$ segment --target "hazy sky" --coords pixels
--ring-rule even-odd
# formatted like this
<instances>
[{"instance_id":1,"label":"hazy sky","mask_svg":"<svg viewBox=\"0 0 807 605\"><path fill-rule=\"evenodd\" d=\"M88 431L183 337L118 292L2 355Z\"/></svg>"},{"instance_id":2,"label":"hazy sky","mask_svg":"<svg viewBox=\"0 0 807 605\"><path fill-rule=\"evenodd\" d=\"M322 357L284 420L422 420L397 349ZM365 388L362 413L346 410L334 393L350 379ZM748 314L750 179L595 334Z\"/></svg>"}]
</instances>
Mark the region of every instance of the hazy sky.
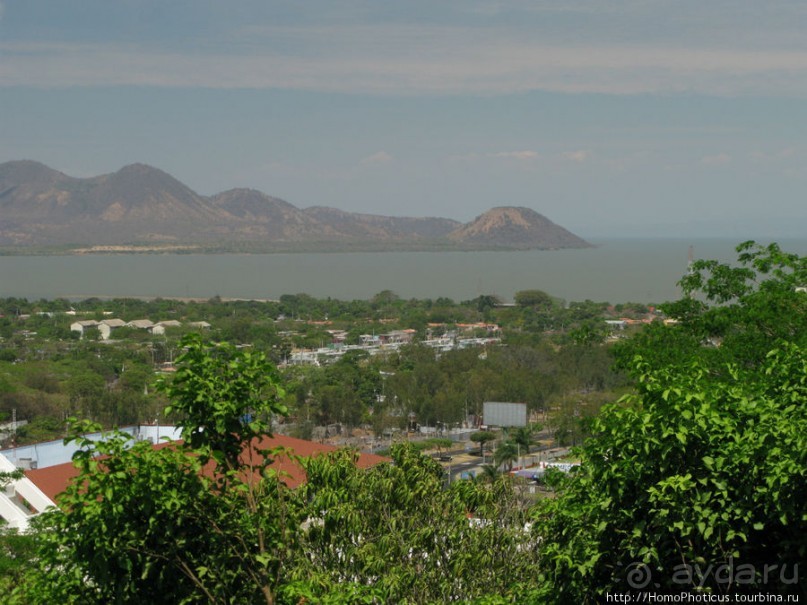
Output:
<instances>
[{"instance_id":1,"label":"hazy sky","mask_svg":"<svg viewBox=\"0 0 807 605\"><path fill-rule=\"evenodd\" d=\"M73 176L94 176L139 161L167 171L201 194L211 194L237 186L256 188L302 207L320 205L389 215L433 215L468 220L494 205L529 206L583 236L638 235L805 236L807 226L807 1L705 0L489 0L0 0L0 160L35 159Z\"/></svg>"}]
</instances>

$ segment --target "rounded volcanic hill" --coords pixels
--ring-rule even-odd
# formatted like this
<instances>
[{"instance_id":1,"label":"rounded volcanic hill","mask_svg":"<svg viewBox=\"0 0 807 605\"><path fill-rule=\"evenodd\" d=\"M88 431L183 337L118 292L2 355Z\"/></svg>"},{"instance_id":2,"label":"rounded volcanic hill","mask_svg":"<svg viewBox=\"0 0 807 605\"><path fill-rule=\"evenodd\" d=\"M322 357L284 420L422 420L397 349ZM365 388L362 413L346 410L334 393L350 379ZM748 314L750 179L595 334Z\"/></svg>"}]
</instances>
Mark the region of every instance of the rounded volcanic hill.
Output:
<instances>
[{"instance_id":1,"label":"rounded volcanic hill","mask_svg":"<svg viewBox=\"0 0 807 605\"><path fill-rule=\"evenodd\" d=\"M535 211L525 207L496 207L479 216L474 220L452 231L447 237L454 242L466 246L517 249L547 249L592 247L589 243Z\"/></svg>"}]
</instances>

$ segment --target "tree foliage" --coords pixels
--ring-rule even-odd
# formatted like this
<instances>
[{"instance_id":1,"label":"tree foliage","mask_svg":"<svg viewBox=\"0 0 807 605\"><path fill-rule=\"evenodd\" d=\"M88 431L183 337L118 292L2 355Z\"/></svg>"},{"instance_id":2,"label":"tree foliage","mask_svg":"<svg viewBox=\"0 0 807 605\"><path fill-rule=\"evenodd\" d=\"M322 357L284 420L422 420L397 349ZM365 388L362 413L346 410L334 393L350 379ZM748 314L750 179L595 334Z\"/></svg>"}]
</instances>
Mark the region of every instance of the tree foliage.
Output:
<instances>
[{"instance_id":1,"label":"tree foliage","mask_svg":"<svg viewBox=\"0 0 807 605\"><path fill-rule=\"evenodd\" d=\"M15 530L0 527L0 602L10 605L15 605L24 603L22 592L20 588L21 584L26 581L26 576L30 568L30 563L36 555L36 542L33 536L19 533Z\"/></svg>"},{"instance_id":2,"label":"tree foliage","mask_svg":"<svg viewBox=\"0 0 807 605\"><path fill-rule=\"evenodd\" d=\"M39 568L29 582L28 592L32 602L62 602L115 603L274 602L279 573L291 542L286 532L300 521L288 517L279 478L267 471L268 456L250 453L254 438L264 436L269 414L284 412L276 400L280 393L273 369L261 355L240 352L226 345L208 346L195 336L184 341L186 350L178 360L180 368L173 382L164 385L186 441L155 448L148 442L131 443L129 434L114 431L101 441L91 441L80 436L99 427L84 422L74 425L73 438L81 447L73 459L79 474L60 499L60 510L44 514L39 520Z\"/></svg>"},{"instance_id":3,"label":"tree foliage","mask_svg":"<svg viewBox=\"0 0 807 605\"><path fill-rule=\"evenodd\" d=\"M548 310L553 308L556 304L555 299L545 292L541 290L532 289L516 292L514 299L516 304L522 307L531 307L543 310Z\"/></svg>"},{"instance_id":4,"label":"tree foliage","mask_svg":"<svg viewBox=\"0 0 807 605\"><path fill-rule=\"evenodd\" d=\"M264 354L238 350L230 345L223 344L207 346L198 335L190 335L181 342L185 349L177 360L178 368L174 376L161 381L158 386L168 397L170 404L165 410L166 416L177 418L182 438L187 446L200 456L204 462L211 458L229 471L238 469L240 454L253 440L270 432L272 414L284 415L288 410L279 401L284 395L276 369L267 360Z\"/></svg>"},{"instance_id":5,"label":"tree foliage","mask_svg":"<svg viewBox=\"0 0 807 605\"><path fill-rule=\"evenodd\" d=\"M807 357L804 350L805 294L795 289L804 279L804 260L781 252L775 245L764 249L747 243L739 247L741 268L708 261L697 262L683 281L689 297L669 308L679 311L677 326L655 326L622 350L623 361L637 381L637 393L605 409L594 421L591 438L582 446L582 468L565 481L556 499L544 502L535 512L544 600L551 603L600 602L606 594L641 589L679 592L697 590L718 593L757 591L779 593L803 591L795 566L807 559L807 518L803 504L807 496Z\"/></svg>"},{"instance_id":6,"label":"tree foliage","mask_svg":"<svg viewBox=\"0 0 807 605\"><path fill-rule=\"evenodd\" d=\"M303 460L309 483L291 491L268 463L274 453L255 450L257 439L267 434L269 415L284 412L274 370L263 357L224 345L208 345L196 336L186 339L176 375L162 385L185 440L156 447L146 441L132 443L129 434L114 431L98 442L80 436L99 427L86 421L76 422L71 432L80 449L73 459L79 474L60 499L60 508L38 518L36 565L17 593L22 602L151 603L220 603L381 602L422 603L476 599L493 595L501 602L518 602L519 588L534 574L533 537L525 530L526 506L505 476L490 484L459 482L446 491L442 467L407 444L393 447L394 464L381 464L369 470L356 468L356 453L349 452Z\"/></svg>"},{"instance_id":7,"label":"tree foliage","mask_svg":"<svg viewBox=\"0 0 807 605\"><path fill-rule=\"evenodd\" d=\"M443 471L436 462L417 453L409 444L397 444L391 452L394 463L381 465L365 471L355 467L355 458L348 452L306 461L308 483L296 494L305 502L310 521L303 533L301 555L287 593L297 598L304 594L313 602L342 595L344 603L363 602L355 600L357 594L373 603L426 603L469 602L486 597L497 597L503 602L522 602L518 589L531 580L535 572L534 541L525 529L526 509L508 477L500 477L491 485L461 480L446 490Z\"/></svg>"},{"instance_id":8,"label":"tree foliage","mask_svg":"<svg viewBox=\"0 0 807 605\"><path fill-rule=\"evenodd\" d=\"M486 443L496 440L496 434L490 431L476 431L470 435L469 439L475 443L479 443L480 447L480 456L484 456L484 447Z\"/></svg>"},{"instance_id":9,"label":"tree foliage","mask_svg":"<svg viewBox=\"0 0 807 605\"><path fill-rule=\"evenodd\" d=\"M499 444L494 453L494 460L497 465L505 467L505 470L509 472L512 469L513 463L517 461L519 456L519 447L514 440L508 440Z\"/></svg>"}]
</instances>

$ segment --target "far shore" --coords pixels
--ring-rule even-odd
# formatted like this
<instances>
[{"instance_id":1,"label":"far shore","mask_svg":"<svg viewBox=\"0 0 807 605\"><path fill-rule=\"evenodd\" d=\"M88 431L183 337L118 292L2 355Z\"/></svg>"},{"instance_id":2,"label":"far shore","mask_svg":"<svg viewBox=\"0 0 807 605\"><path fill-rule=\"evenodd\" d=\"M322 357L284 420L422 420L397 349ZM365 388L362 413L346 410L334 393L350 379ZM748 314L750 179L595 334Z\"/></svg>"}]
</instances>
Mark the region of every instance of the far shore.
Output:
<instances>
[{"instance_id":1,"label":"far shore","mask_svg":"<svg viewBox=\"0 0 807 605\"><path fill-rule=\"evenodd\" d=\"M228 297L215 296L209 297L191 297L169 296L151 296L129 295L122 296L106 295L71 295L59 297L72 302L78 302L91 299L108 300L122 300L126 299L144 301L149 302L157 300L168 300L186 303L206 303L214 299L224 302L249 302L272 303L279 303L278 299L260 298Z\"/></svg>"},{"instance_id":2,"label":"far shore","mask_svg":"<svg viewBox=\"0 0 807 605\"><path fill-rule=\"evenodd\" d=\"M196 254L249 254L264 255L269 254L376 253L417 252L511 252L537 250L547 252L574 249L595 249L600 246L591 244L577 247L541 247L494 245L466 245L442 242L305 242L276 242L271 244L247 241L243 242L184 244L104 244L81 246L66 245L56 246L12 245L0 246L0 256L76 256L141 254L146 255L175 254L183 255Z\"/></svg>"}]
</instances>

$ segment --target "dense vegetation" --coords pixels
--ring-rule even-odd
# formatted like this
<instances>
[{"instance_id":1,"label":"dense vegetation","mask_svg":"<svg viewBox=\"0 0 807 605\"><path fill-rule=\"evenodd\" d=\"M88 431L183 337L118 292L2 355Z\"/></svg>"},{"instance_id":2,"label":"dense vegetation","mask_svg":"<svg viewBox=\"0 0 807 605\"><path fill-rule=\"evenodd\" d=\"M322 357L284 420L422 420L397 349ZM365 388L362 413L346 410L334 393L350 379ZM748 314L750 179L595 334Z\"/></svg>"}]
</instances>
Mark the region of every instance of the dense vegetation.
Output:
<instances>
[{"instance_id":1,"label":"dense vegetation","mask_svg":"<svg viewBox=\"0 0 807 605\"><path fill-rule=\"evenodd\" d=\"M630 369L637 392L602 410L583 449L581 470L561 488L558 497L536 509L537 530L542 537L540 564L544 602L597 602L607 594L644 588L666 592L696 590L719 594L758 592L806 594L798 575L807 559L807 359L807 291L807 258L782 252L775 244L762 249L749 242L738 247L740 266L731 267L711 261L697 261L681 282L689 296L664 308L680 323L669 327L654 326L622 346L619 360Z\"/></svg>"},{"instance_id":2,"label":"dense vegetation","mask_svg":"<svg viewBox=\"0 0 807 605\"><path fill-rule=\"evenodd\" d=\"M636 592L729 594L750 593L806 595L798 574L807 559L807 302L807 258L748 243L740 246L738 267L698 260L682 281L686 297L662 308L672 323L655 322L631 338L604 345L600 324L586 316L562 325L573 312L544 295L526 293L512 309L481 302L436 307L494 319L507 327L502 346L436 355L426 347L404 347L388 358L347 355L330 367L276 373L270 360L276 345L243 349L186 338L178 343L177 377L160 382L168 413L182 424L185 444L156 450L144 445L127 446L124 434L98 445L84 441L76 461L82 474L66 495L62 510L41 516L37 534L21 544L2 542L12 554L34 543L38 551L29 570L5 564L20 585L7 598L13 602L91 602L444 603L598 603L609 594ZM441 467L402 443L391 450L394 463L359 471L350 453L305 462L309 483L292 491L263 463L251 466L235 454L269 428L271 415L324 415L348 424L373 409L372 422L397 400L426 420L450 422L481 398L514 396L536 409L553 409L559 437L562 417L588 432L579 451L582 464L576 472L548 477L556 497L530 501L508 475L445 485ZM425 304L399 301L389 293L365 304L387 319L390 309L428 314ZM611 355L633 386L618 402L612 390L626 379L606 369ZM581 406L612 396L600 412L582 413ZM303 299L312 308L322 303Z\"/></svg>"},{"instance_id":3,"label":"dense vegetation","mask_svg":"<svg viewBox=\"0 0 807 605\"><path fill-rule=\"evenodd\" d=\"M227 345L209 346L196 339L187 339L177 375L162 385L181 424L184 443L156 450L142 442L129 447L129 435L120 433L99 444L77 436L93 427L80 423L73 427L82 449L75 459L81 473L61 500L62 510L41 516L37 527L38 565L14 593L21 602L156 603L205 602L283 603L316 602L440 602L452 597L479 598L492 592L504 594L533 575L532 537L523 530L527 510L505 476L492 483L461 482L444 491L443 468L404 444L393 447L394 465L385 464L359 472L351 452L304 461L309 481L299 490L289 490L268 465L270 457L238 455L268 429L267 418L285 412L279 381L261 353L241 352ZM499 522L469 525L468 513Z\"/></svg>"},{"instance_id":4,"label":"dense vegetation","mask_svg":"<svg viewBox=\"0 0 807 605\"><path fill-rule=\"evenodd\" d=\"M10 420L14 410L18 419L30 421L17 432L17 444L64 437L66 417L87 417L107 427L156 420L167 402L153 388L155 372L170 364L180 352L179 340L201 320L211 324L205 336L261 352L282 369L287 387L288 430L301 437L310 437L315 426L341 424L348 428L364 425L379 434L391 429L405 429L410 412L419 424L451 426L479 413L484 400L523 401L535 412L558 406L559 435L563 442L580 442L582 427L575 419L593 414L609 392L626 384L623 375L613 372L610 346L601 346L608 333L602 318L616 316L647 317L648 309L640 305L610 305L588 301L564 305L540 291L521 292L517 307L501 306L489 295L459 304L444 298L433 300L403 300L386 290L369 301L318 299L305 295L285 295L277 302L211 300L202 302L121 300L47 301L0 299L0 423ZM357 345L363 335L378 335L402 329L415 330L413 343L374 357L365 350L348 351L330 365L300 367L286 363L297 349ZM132 327L117 327L106 342L92 329L82 336L69 330L73 321L110 319L179 322L157 335ZM428 337L437 338L448 333L459 337L500 336L499 344L440 352L417 344Z\"/></svg>"}]
</instances>

